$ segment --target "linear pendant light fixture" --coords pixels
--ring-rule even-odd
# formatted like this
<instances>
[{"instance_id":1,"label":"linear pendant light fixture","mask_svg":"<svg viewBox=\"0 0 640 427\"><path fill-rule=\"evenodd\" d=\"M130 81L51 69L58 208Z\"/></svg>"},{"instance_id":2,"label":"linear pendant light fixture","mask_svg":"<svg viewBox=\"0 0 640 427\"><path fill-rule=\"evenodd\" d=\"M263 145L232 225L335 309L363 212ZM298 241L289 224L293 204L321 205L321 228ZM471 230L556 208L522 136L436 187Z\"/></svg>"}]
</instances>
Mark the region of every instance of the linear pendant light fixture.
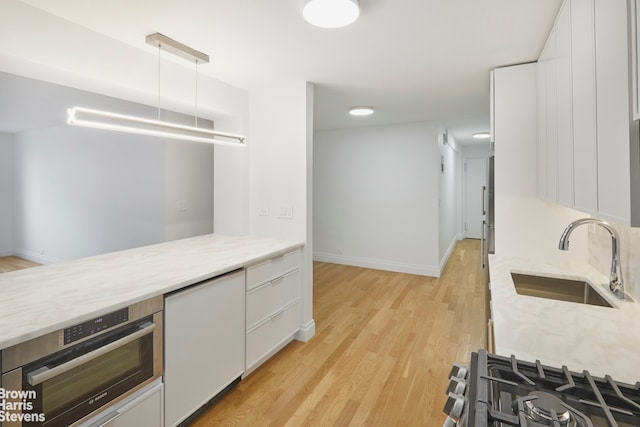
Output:
<instances>
[{"instance_id":1,"label":"linear pendant light fixture","mask_svg":"<svg viewBox=\"0 0 640 427\"><path fill-rule=\"evenodd\" d=\"M196 126L190 126L164 121L76 106L68 109L68 124L107 130L131 133L175 139L224 145L243 146L246 138L244 135L223 132L197 127L197 75L196 78ZM171 53L196 64L209 62L209 57L205 54L158 33L146 36L146 43Z\"/></svg>"},{"instance_id":2,"label":"linear pendant light fixture","mask_svg":"<svg viewBox=\"0 0 640 427\"><path fill-rule=\"evenodd\" d=\"M190 141L229 145L237 145L244 142L245 137L241 135L228 133L163 121L150 119L117 113L81 107L68 108L68 123L74 125L116 131ZM215 139L216 138L227 138L238 142Z\"/></svg>"}]
</instances>

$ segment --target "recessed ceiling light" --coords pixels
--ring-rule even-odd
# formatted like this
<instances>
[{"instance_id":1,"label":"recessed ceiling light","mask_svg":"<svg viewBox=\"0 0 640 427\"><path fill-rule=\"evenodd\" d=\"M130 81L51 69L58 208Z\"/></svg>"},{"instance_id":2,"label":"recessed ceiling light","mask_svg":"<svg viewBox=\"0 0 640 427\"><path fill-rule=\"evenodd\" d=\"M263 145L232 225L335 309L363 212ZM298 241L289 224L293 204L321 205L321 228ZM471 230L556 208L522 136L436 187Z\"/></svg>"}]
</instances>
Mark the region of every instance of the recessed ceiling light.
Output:
<instances>
[{"instance_id":1,"label":"recessed ceiling light","mask_svg":"<svg viewBox=\"0 0 640 427\"><path fill-rule=\"evenodd\" d=\"M472 135L474 139L486 139L491 137L491 134L487 132L477 132L479 133L475 133Z\"/></svg>"},{"instance_id":2,"label":"recessed ceiling light","mask_svg":"<svg viewBox=\"0 0 640 427\"><path fill-rule=\"evenodd\" d=\"M358 0L307 0L303 8L303 16L306 21L315 26L323 28L340 28L352 24L358 17L360 12Z\"/></svg>"},{"instance_id":3,"label":"recessed ceiling light","mask_svg":"<svg viewBox=\"0 0 640 427\"><path fill-rule=\"evenodd\" d=\"M354 106L356 107L351 107L349 110L349 114L355 116L366 116L370 115L374 113L374 108L370 106Z\"/></svg>"}]
</instances>

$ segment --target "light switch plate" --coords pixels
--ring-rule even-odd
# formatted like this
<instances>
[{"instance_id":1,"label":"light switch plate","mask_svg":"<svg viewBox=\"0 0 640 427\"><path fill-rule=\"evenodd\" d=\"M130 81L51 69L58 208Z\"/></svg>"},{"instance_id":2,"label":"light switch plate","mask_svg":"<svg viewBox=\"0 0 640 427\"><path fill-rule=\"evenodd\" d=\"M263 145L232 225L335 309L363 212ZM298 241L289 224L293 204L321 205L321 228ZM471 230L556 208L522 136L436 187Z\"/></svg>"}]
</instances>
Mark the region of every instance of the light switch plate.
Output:
<instances>
[{"instance_id":1,"label":"light switch plate","mask_svg":"<svg viewBox=\"0 0 640 427\"><path fill-rule=\"evenodd\" d=\"M261 216L269 216L270 214L269 208L267 207L262 207L258 209L258 215Z\"/></svg>"},{"instance_id":2,"label":"light switch plate","mask_svg":"<svg viewBox=\"0 0 640 427\"><path fill-rule=\"evenodd\" d=\"M278 218L285 219L293 219L293 205L281 205L279 209L279 213Z\"/></svg>"}]
</instances>

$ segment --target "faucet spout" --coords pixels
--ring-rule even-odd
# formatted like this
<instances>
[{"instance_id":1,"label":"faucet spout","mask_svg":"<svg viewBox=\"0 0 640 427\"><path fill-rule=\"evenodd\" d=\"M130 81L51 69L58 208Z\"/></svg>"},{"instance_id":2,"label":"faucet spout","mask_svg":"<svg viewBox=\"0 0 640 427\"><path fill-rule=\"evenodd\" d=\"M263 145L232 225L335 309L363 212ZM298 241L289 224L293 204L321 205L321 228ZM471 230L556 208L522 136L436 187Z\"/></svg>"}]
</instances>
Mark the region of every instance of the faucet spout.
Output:
<instances>
[{"instance_id":1,"label":"faucet spout","mask_svg":"<svg viewBox=\"0 0 640 427\"><path fill-rule=\"evenodd\" d=\"M609 286L612 293L618 298L624 300L625 298L624 286L620 258L620 239L618 233L611 225L604 221L592 218L583 218L572 222L566 227L561 236L558 246L560 250L569 250L569 237L575 228L584 224L595 224L602 227L609 232L612 242L612 259Z\"/></svg>"}]
</instances>

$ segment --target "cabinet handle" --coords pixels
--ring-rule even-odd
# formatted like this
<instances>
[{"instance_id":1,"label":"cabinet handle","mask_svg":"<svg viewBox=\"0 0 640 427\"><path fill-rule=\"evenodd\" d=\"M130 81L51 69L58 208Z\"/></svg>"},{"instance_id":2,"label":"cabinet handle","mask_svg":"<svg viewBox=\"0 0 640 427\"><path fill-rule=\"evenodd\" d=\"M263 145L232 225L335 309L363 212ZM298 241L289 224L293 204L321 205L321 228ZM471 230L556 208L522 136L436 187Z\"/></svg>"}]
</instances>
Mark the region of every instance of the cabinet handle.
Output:
<instances>
[{"instance_id":1,"label":"cabinet handle","mask_svg":"<svg viewBox=\"0 0 640 427\"><path fill-rule=\"evenodd\" d=\"M272 286L280 282L284 279L284 276L281 276L277 278L272 280L270 283Z\"/></svg>"},{"instance_id":2,"label":"cabinet handle","mask_svg":"<svg viewBox=\"0 0 640 427\"><path fill-rule=\"evenodd\" d=\"M486 207L485 203L486 195L486 191L487 187L483 185L482 190L482 196L481 194L482 202L482 215L486 215Z\"/></svg>"},{"instance_id":3,"label":"cabinet handle","mask_svg":"<svg viewBox=\"0 0 640 427\"><path fill-rule=\"evenodd\" d=\"M108 414L104 417L98 420L94 423L88 426L89 427L103 427L110 423L121 415L120 411L115 410L114 411Z\"/></svg>"},{"instance_id":4,"label":"cabinet handle","mask_svg":"<svg viewBox=\"0 0 640 427\"><path fill-rule=\"evenodd\" d=\"M155 324L148 322L144 327L135 332L120 339L76 358L57 366L50 368L44 367L34 371L27 373L27 381L30 385L35 386L75 368L80 366L119 348L139 339L144 336L153 332L156 328Z\"/></svg>"},{"instance_id":5,"label":"cabinet handle","mask_svg":"<svg viewBox=\"0 0 640 427\"><path fill-rule=\"evenodd\" d=\"M480 262L481 268L485 269L485 244L486 244L485 240L485 235L486 221L484 220L483 219L482 224L481 241Z\"/></svg>"},{"instance_id":6,"label":"cabinet handle","mask_svg":"<svg viewBox=\"0 0 640 427\"><path fill-rule=\"evenodd\" d=\"M271 318L272 320L282 315L283 314L285 310L283 309L281 309L272 315L271 314Z\"/></svg>"}]
</instances>

